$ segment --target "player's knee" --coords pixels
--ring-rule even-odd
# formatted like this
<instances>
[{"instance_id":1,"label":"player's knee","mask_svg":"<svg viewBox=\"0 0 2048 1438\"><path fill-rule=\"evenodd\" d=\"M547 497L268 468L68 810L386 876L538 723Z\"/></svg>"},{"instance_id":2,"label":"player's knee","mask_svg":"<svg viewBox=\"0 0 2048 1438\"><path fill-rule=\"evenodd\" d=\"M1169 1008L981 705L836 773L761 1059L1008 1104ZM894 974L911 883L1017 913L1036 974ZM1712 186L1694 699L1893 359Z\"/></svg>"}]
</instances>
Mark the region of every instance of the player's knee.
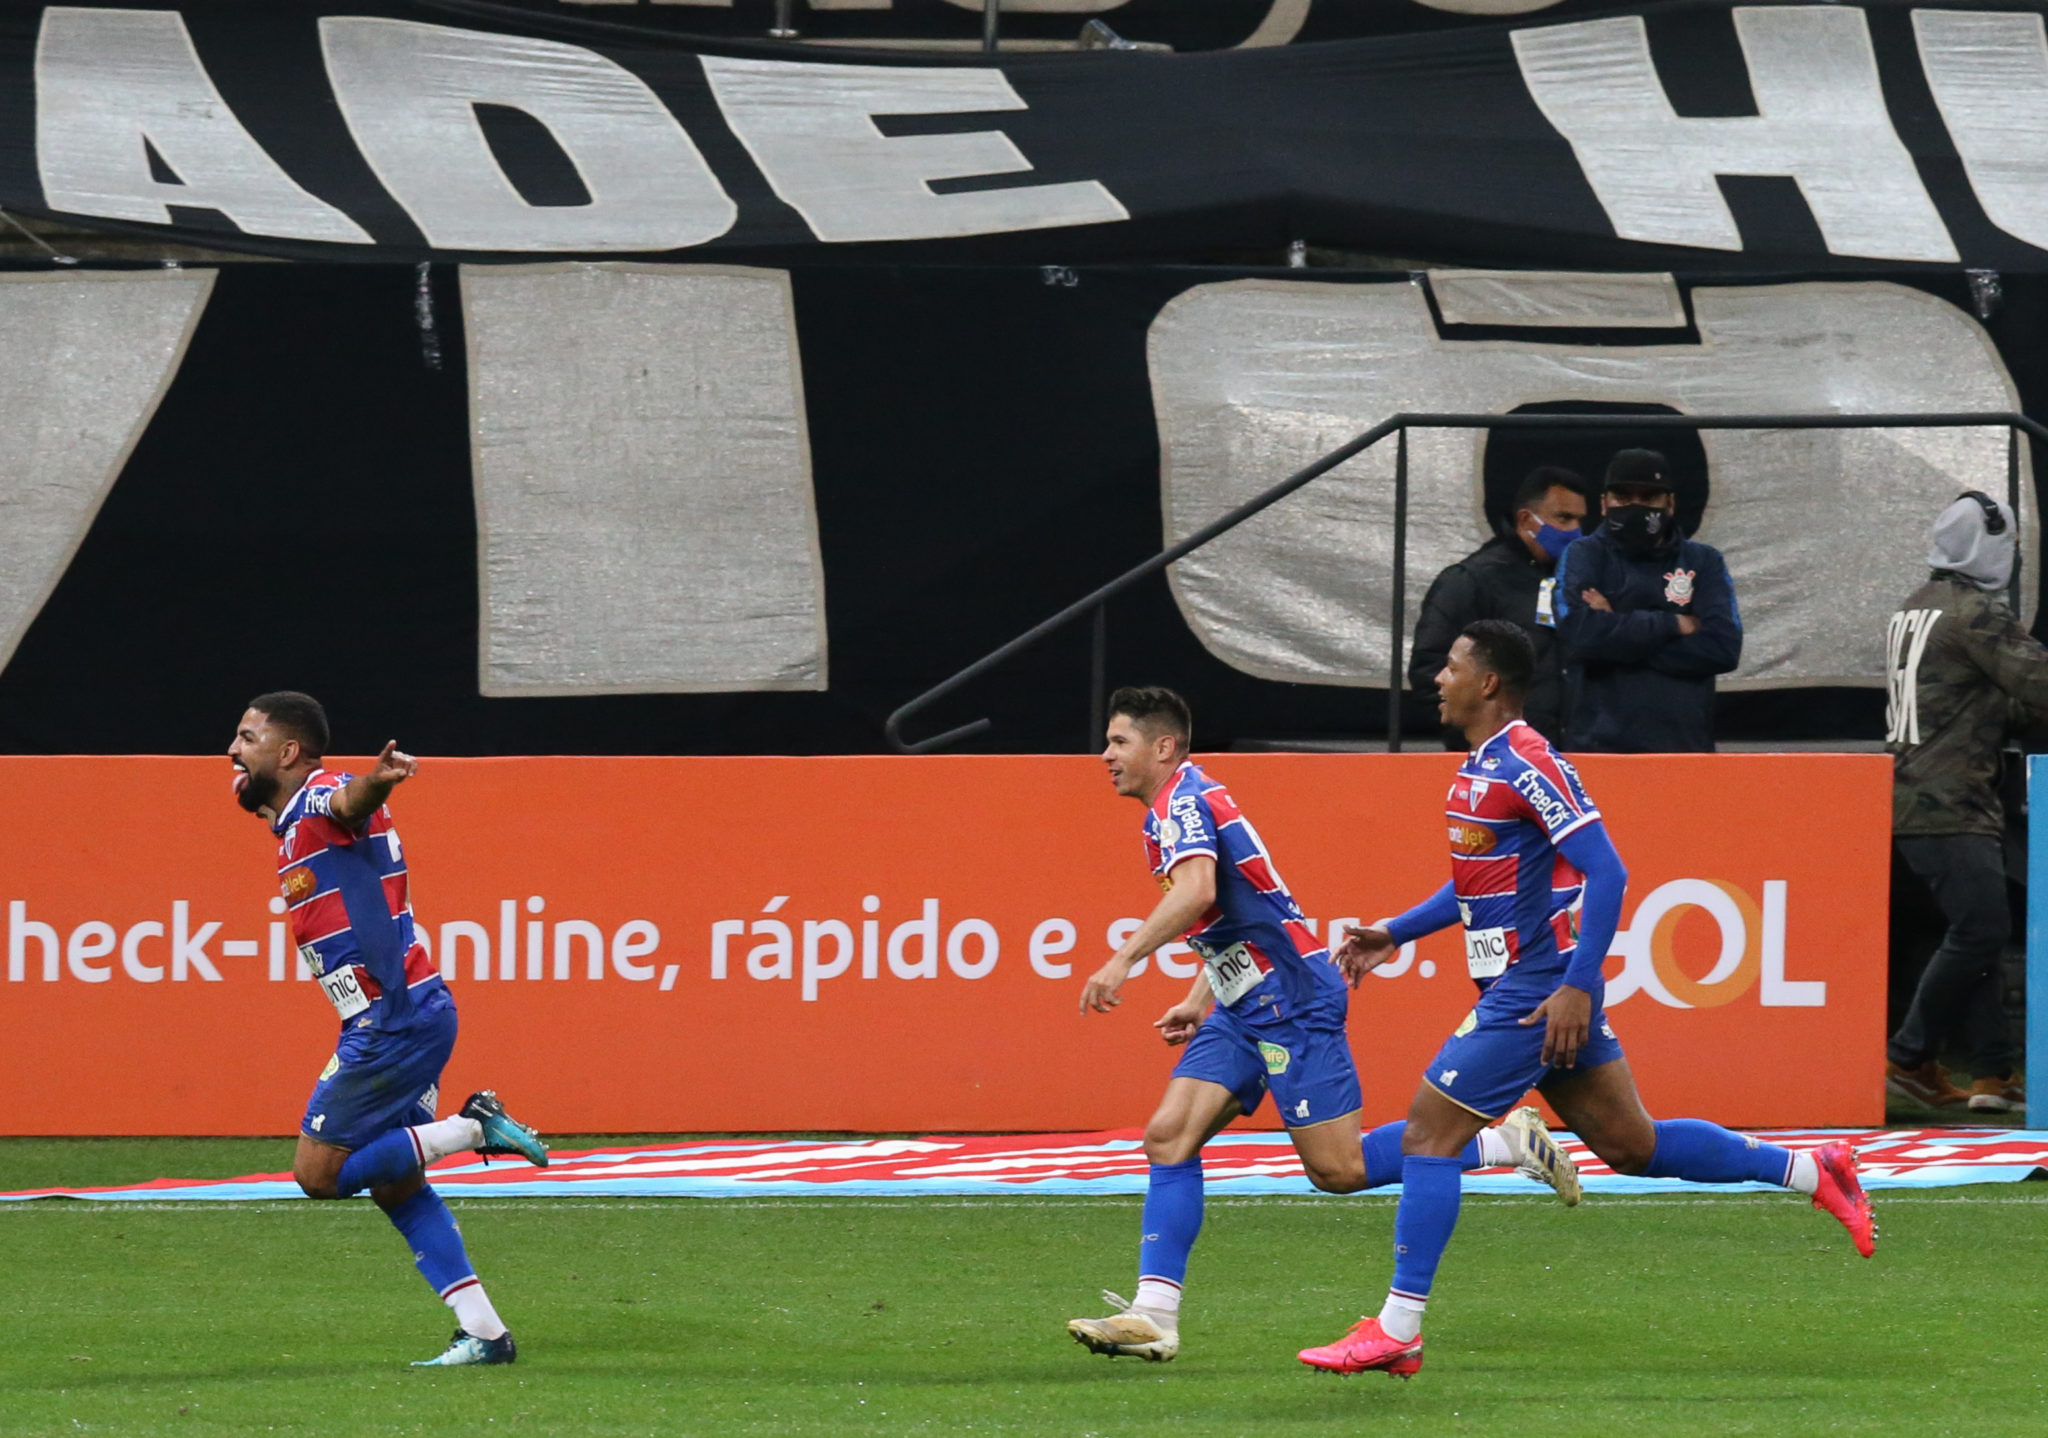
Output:
<instances>
[{"instance_id":1,"label":"player's knee","mask_svg":"<svg viewBox=\"0 0 2048 1438\"><path fill-rule=\"evenodd\" d=\"M331 1200L340 1198L335 1175L323 1175L295 1169L294 1178L306 1197L314 1199Z\"/></svg>"},{"instance_id":2,"label":"player's knee","mask_svg":"<svg viewBox=\"0 0 2048 1438\"><path fill-rule=\"evenodd\" d=\"M1334 1168L1304 1163L1304 1172L1313 1186L1321 1191L1336 1194L1346 1194L1358 1192L1366 1187L1366 1171L1362 1159L1357 1164L1348 1168Z\"/></svg>"},{"instance_id":3,"label":"player's knee","mask_svg":"<svg viewBox=\"0 0 2048 1438\"><path fill-rule=\"evenodd\" d=\"M1647 1141L1634 1137L1609 1142L1602 1146L1588 1145L1595 1148L1596 1155L1616 1173L1628 1176L1641 1175L1649 1168L1656 1148L1654 1133Z\"/></svg>"},{"instance_id":4,"label":"player's knee","mask_svg":"<svg viewBox=\"0 0 2048 1438\"><path fill-rule=\"evenodd\" d=\"M1154 1115L1147 1125L1144 1135L1144 1151L1149 1162L1155 1164L1172 1164L1186 1161L1198 1151L1200 1134L1190 1133L1184 1115L1161 1112Z\"/></svg>"}]
</instances>

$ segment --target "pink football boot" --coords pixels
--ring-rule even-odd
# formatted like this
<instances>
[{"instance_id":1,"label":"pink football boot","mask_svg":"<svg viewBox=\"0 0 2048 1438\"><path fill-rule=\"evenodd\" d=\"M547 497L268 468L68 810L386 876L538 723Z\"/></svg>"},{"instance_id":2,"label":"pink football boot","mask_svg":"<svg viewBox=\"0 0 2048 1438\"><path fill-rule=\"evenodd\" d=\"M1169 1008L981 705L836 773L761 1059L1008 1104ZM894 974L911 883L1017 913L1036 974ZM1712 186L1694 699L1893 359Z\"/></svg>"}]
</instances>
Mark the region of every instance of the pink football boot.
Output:
<instances>
[{"instance_id":1,"label":"pink football boot","mask_svg":"<svg viewBox=\"0 0 2048 1438\"><path fill-rule=\"evenodd\" d=\"M1300 1361L1314 1368L1347 1376L1366 1371L1379 1370L1403 1379L1412 1377L1423 1364L1423 1341L1420 1336L1409 1342L1396 1341L1383 1331L1377 1317L1364 1317L1344 1337L1326 1346L1302 1350L1298 1355Z\"/></svg>"}]
</instances>

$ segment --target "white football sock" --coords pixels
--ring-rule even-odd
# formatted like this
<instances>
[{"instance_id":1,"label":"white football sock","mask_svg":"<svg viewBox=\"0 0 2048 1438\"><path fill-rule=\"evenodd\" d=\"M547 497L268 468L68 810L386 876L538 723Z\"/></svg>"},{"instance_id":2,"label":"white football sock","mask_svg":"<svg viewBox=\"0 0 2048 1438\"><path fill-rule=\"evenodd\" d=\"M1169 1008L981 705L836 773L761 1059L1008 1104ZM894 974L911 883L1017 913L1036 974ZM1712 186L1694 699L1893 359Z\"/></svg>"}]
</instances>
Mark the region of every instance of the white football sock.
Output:
<instances>
[{"instance_id":1,"label":"white football sock","mask_svg":"<svg viewBox=\"0 0 2048 1438\"><path fill-rule=\"evenodd\" d=\"M1148 1277L1141 1277L1132 1307L1176 1316L1180 1306L1182 1293L1181 1286L1165 1279Z\"/></svg>"},{"instance_id":2,"label":"white football sock","mask_svg":"<svg viewBox=\"0 0 2048 1438\"><path fill-rule=\"evenodd\" d=\"M1482 1165L1488 1167L1516 1167L1522 1160L1523 1156L1505 1131L1497 1127L1488 1127L1480 1130L1478 1137Z\"/></svg>"},{"instance_id":3,"label":"white football sock","mask_svg":"<svg viewBox=\"0 0 2048 1438\"><path fill-rule=\"evenodd\" d=\"M462 1286L445 1297L445 1302L454 1312L462 1329L473 1336L487 1340L493 1340L503 1336L507 1330L487 1296L481 1282L472 1282Z\"/></svg>"},{"instance_id":4,"label":"white football sock","mask_svg":"<svg viewBox=\"0 0 2048 1438\"><path fill-rule=\"evenodd\" d=\"M421 1156L422 1166L454 1153L472 1151L483 1142L481 1125L478 1120L457 1115L428 1124L412 1127L409 1131Z\"/></svg>"},{"instance_id":5,"label":"white football sock","mask_svg":"<svg viewBox=\"0 0 2048 1438\"><path fill-rule=\"evenodd\" d=\"M1410 1342L1419 1336L1426 1301L1403 1297L1390 1293L1379 1316L1380 1327L1388 1336L1400 1342Z\"/></svg>"},{"instance_id":6,"label":"white football sock","mask_svg":"<svg viewBox=\"0 0 2048 1438\"><path fill-rule=\"evenodd\" d=\"M1811 1196L1817 1192L1819 1173L1818 1167L1811 1151L1801 1150L1793 1152L1786 1185L1790 1189Z\"/></svg>"}]
</instances>

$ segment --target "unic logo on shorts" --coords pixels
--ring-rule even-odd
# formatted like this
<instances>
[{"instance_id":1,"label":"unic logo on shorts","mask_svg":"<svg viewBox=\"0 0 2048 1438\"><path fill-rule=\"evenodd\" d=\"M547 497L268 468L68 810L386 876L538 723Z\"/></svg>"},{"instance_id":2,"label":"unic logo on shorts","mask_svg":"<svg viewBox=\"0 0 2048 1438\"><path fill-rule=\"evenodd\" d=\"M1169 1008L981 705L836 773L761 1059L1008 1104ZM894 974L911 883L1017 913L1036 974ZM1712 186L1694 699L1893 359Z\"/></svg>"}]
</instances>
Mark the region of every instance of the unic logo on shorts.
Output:
<instances>
[{"instance_id":1,"label":"unic logo on shorts","mask_svg":"<svg viewBox=\"0 0 2048 1438\"><path fill-rule=\"evenodd\" d=\"M1708 1008L1726 1005L1758 987L1761 1007L1821 1007L1826 1005L1827 983L1819 980L1794 980L1786 977L1786 925L1788 885L1784 880L1764 880L1761 907L1744 888L1721 880L1691 878L1669 881L1647 894L1637 906L1627 929L1617 933L1610 952L1624 959L1621 972L1608 982L1605 1003L1610 1008L1643 991L1665 1007ZM1680 966L1675 947L1677 930L1689 910L1700 909L1719 926L1719 946L1712 966L1696 980Z\"/></svg>"},{"instance_id":2,"label":"unic logo on shorts","mask_svg":"<svg viewBox=\"0 0 2048 1438\"><path fill-rule=\"evenodd\" d=\"M1276 1075L1286 1073L1292 1057L1288 1050L1282 1046L1261 1040L1258 1047L1269 1073Z\"/></svg>"}]
</instances>

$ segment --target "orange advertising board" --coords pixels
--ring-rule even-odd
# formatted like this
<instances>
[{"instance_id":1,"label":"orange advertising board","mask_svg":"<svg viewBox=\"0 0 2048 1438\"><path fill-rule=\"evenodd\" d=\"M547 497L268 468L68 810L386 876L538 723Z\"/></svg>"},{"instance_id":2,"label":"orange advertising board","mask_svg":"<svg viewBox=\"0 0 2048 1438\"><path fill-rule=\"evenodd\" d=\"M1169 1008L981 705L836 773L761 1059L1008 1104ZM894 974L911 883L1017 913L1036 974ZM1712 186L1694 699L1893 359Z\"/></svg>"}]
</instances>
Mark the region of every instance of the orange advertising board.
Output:
<instances>
[{"instance_id":1,"label":"orange advertising board","mask_svg":"<svg viewBox=\"0 0 2048 1438\"><path fill-rule=\"evenodd\" d=\"M1077 1013L1081 983L1155 902L1133 801L1117 798L1092 757L434 759L393 795L417 919L459 1002L462 1032L442 1092L491 1087L549 1131L1068 1131L1142 1123L1175 1058L1148 1026L1193 980L1192 955L1173 949L1146 963L1110 1016ZM292 1132L336 1034L333 1014L285 935L269 833L232 803L226 760L153 757L0 757L0 937L0 1132L11 1134L271 1134ZM1610 1014L1653 1112L1746 1125L1860 1125L1881 1121L1890 779L1882 756L1587 757L1580 767L1631 873L1622 929L1608 963ZM1232 790L1317 927L1391 914L1427 896L1449 873L1442 815L1453 755L1215 755L1204 766ZM1353 993L1350 1027L1370 1123L1402 1115L1424 1065L1473 1000L1456 931L1427 937Z\"/></svg>"}]
</instances>

